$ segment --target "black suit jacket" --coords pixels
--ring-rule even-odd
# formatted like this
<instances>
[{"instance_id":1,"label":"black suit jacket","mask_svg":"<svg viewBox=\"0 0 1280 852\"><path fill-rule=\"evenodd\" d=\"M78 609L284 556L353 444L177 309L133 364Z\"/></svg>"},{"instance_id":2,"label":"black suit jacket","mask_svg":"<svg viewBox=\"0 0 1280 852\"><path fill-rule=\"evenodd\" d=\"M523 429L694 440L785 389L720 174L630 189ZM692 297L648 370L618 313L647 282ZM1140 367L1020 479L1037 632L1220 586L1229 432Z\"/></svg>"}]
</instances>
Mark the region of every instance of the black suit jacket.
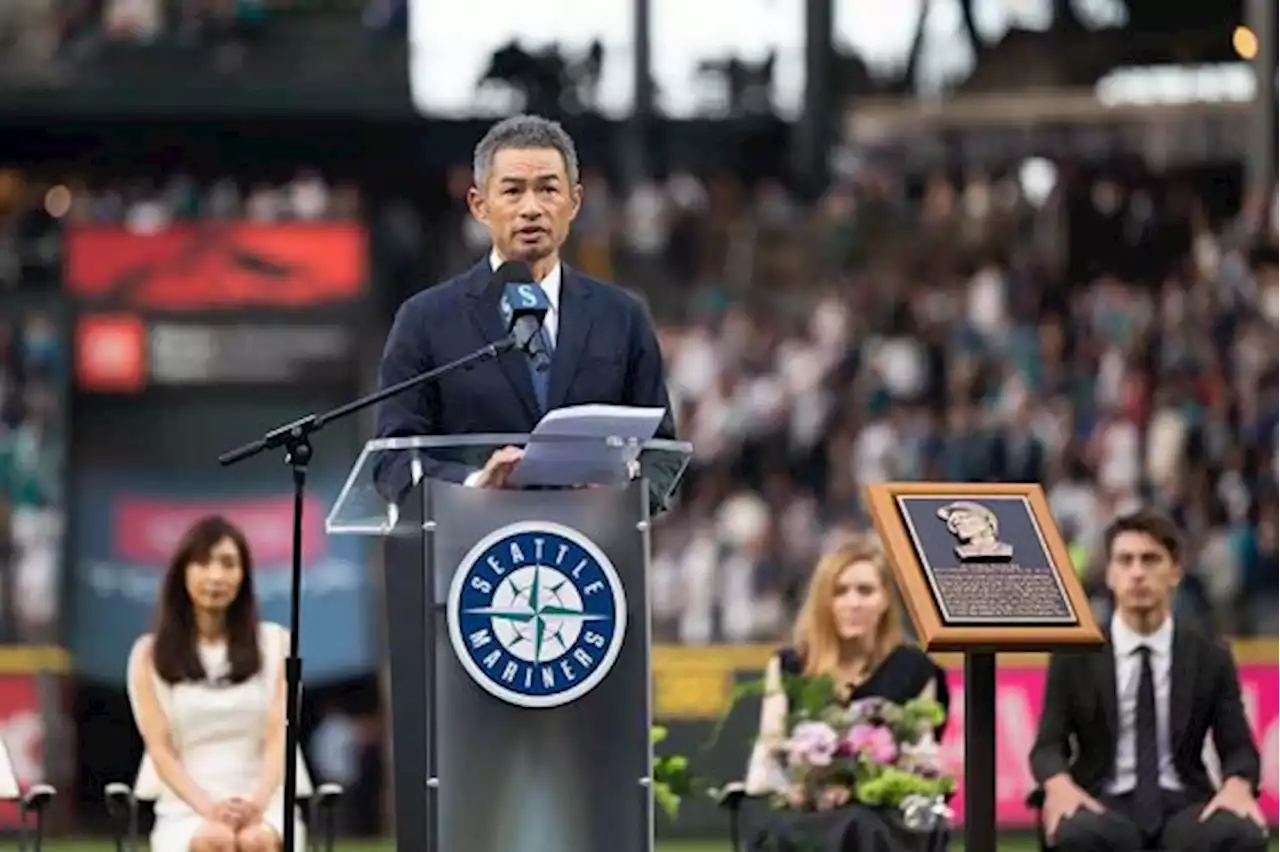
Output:
<instances>
[{"instance_id":1,"label":"black suit jacket","mask_svg":"<svg viewBox=\"0 0 1280 852\"><path fill-rule=\"evenodd\" d=\"M644 306L630 293L562 266L557 338L550 369L548 410L587 402L663 408L667 411L656 437L676 437L659 346ZM376 410L376 436L381 437L531 432L541 417L524 354L513 351L386 400ZM460 275L415 295L402 303L387 339L379 369L379 387L384 388L456 359L505 337L506 329L499 310L500 291L490 286L492 272L487 258ZM426 476L458 482L484 463L487 450L470 455L437 453L423 461ZM410 488L407 462L389 459L374 470L383 495L397 500ZM650 469L654 495L666 495L677 471L674 465L658 465Z\"/></svg>"},{"instance_id":2,"label":"black suit jacket","mask_svg":"<svg viewBox=\"0 0 1280 852\"><path fill-rule=\"evenodd\" d=\"M1230 652L1193 626L1175 618L1170 681L1170 742L1174 765L1187 794L1194 800L1210 799L1215 792L1202 758L1205 736L1211 731L1224 778L1237 777L1247 780L1256 793L1259 779L1259 756L1246 721L1236 668ZM1036 740L1029 757L1038 786L1057 773L1068 772L1076 784L1094 796L1102 792L1113 771L1118 733L1115 659L1108 629L1108 642L1100 651L1053 653L1049 666L1043 710ZM1038 790L1032 802L1039 805Z\"/></svg>"}]
</instances>

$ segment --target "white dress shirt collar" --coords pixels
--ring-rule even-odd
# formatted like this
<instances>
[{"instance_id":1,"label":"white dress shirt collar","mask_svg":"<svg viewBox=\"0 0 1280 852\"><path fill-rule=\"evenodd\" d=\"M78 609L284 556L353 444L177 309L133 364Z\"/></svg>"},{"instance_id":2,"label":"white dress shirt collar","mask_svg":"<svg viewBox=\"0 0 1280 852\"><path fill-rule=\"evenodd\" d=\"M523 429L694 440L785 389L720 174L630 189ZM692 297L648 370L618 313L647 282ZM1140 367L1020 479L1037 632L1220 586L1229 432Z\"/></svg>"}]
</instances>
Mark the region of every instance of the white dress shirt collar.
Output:
<instances>
[{"instance_id":1,"label":"white dress shirt collar","mask_svg":"<svg viewBox=\"0 0 1280 852\"><path fill-rule=\"evenodd\" d=\"M1152 633L1145 635L1132 630L1117 613L1112 616L1111 624L1112 642L1116 659L1122 659L1134 654L1140 645L1146 645L1156 655L1168 658L1172 652L1173 625L1172 616L1167 616L1163 623Z\"/></svg>"},{"instance_id":2,"label":"white dress shirt collar","mask_svg":"<svg viewBox=\"0 0 1280 852\"><path fill-rule=\"evenodd\" d=\"M562 265L558 260L542 281L538 282L544 291L551 306L551 314L558 313L562 276ZM504 261L495 248L490 253L489 260L491 268L495 272Z\"/></svg>"}]
</instances>

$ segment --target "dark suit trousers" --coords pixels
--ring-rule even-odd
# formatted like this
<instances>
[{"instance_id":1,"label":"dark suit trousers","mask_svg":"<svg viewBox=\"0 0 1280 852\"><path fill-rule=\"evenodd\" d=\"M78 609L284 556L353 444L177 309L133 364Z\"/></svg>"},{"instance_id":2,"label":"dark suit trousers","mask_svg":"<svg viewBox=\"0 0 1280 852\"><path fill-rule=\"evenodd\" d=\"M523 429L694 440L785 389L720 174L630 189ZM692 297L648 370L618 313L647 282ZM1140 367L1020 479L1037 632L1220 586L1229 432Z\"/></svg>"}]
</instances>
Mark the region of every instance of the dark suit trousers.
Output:
<instances>
[{"instance_id":1,"label":"dark suit trousers","mask_svg":"<svg viewBox=\"0 0 1280 852\"><path fill-rule=\"evenodd\" d=\"M1266 852L1267 837L1264 831L1248 820L1223 811L1216 812L1207 820L1200 822L1200 814L1207 802L1190 800L1182 792L1164 791L1164 825L1157 837L1145 838L1130 818L1130 795L1099 797L1107 812L1097 814L1083 808L1060 824L1052 849L1056 852L1141 852L1145 850L1167 850L1171 852Z\"/></svg>"}]
</instances>

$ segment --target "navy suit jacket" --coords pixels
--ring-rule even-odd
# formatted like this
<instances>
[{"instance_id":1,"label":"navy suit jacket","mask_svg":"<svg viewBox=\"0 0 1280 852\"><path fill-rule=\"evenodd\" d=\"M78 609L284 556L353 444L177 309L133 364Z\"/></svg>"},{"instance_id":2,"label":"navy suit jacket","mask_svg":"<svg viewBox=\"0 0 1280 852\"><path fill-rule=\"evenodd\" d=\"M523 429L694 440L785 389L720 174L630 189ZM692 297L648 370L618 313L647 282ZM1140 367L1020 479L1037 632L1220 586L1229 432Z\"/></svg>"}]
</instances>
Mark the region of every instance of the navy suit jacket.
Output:
<instances>
[{"instance_id":1,"label":"navy suit jacket","mask_svg":"<svg viewBox=\"0 0 1280 852\"><path fill-rule=\"evenodd\" d=\"M675 438L674 421L666 388L661 352L647 313L640 301L625 291L563 266L557 332L548 385L548 410L571 405L597 403L663 408L666 412L656 437ZM382 402L376 412L376 437L383 437L531 432L541 417L524 354L516 351L453 373ZM492 274L487 257L464 273L408 298L399 310L387 339L379 369L379 387L385 388L466 355L507 335L499 306L500 290L490 286ZM492 447L476 455L434 453L423 461L426 476L458 482L482 465ZM407 463L390 461L374 469L384 496L398 500L411 487ZM666 495L677 472L672 465L655 465L660 474L651 476L655 494Z\"/></svg>"}]
</instances>

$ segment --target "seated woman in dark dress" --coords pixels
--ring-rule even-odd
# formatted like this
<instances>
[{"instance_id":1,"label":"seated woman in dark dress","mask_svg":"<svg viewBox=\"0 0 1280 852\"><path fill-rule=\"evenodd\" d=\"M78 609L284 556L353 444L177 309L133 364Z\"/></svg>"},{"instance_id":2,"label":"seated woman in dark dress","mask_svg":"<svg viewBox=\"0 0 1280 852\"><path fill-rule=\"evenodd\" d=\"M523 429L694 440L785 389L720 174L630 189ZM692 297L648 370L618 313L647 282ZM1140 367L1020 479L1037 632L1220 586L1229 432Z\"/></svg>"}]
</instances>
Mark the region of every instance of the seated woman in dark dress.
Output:
<instances>
[{"instance_id":1,"label":"seated woman in dark dress","mask_svg":"<svg viewBox=\"0 0 1280 852\"><path fill-rule=\"evenodd\" d=\"M854 802L831 812L811 813L774 808L769 798L788 789L788 780L779 750L786 739L789 708L783 680L786 675L813 677L828 675L844 687L846 701L877 697L903 704L917 697L931 697L949 710L949 695L945 674L925 653L905 643L902 632L902 613L889 568L876 538L868 536L851 540L824 556L816 566L795 628L793 648L782 649L768 662L759 734L748 766L743 814L743 839L748 849L775 852L801 849L828 852L895 852L917 848L877 812Z\"/></svg>"}]
</instances>

